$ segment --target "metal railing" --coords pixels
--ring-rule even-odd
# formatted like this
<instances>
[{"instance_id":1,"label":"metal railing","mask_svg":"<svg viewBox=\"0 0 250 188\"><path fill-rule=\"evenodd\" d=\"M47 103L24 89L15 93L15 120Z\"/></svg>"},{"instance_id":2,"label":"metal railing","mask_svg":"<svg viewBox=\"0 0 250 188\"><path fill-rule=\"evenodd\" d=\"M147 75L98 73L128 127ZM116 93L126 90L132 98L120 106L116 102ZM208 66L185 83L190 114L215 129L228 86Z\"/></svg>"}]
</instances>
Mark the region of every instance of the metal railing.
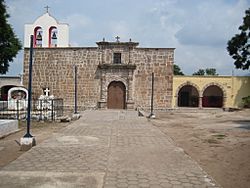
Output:
<instances>
[{"instance_id":1,"label":"metal railing","mask_svg":"<svg viewBox=\"0 0 250 188\"><path fill-rule=\"evenodd\" d=\"M64 116L64 112L63 99L40 99L38 100L32 100L31 114L31 118L35 120L40 120L47 121L45 120L53 121L60 117ZM18 120L22 119L26 119L27 115L27 107L28 101L26 100L12 100L10 101L0 101L0 119L18 119Z\"/></svg>"}]
</instances>

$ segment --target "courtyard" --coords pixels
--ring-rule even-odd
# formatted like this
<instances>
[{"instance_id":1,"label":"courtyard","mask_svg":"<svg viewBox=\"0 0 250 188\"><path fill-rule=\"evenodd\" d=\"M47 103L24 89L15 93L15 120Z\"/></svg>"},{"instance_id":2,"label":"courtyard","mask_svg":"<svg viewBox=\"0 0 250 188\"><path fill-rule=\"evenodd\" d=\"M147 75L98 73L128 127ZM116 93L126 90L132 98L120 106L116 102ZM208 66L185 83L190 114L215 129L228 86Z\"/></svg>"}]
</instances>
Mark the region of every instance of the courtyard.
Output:
<instances>
[{"instance_id":1,"label":"courtyard","mask_svg":"<svg viewBox=\"0 0 250 188\"><path fill-rule=\"evenodd\" d=\"M0 140L0 187L106 187L165 187L237 187L241 188L249 186L249 176L250 172L249 165L250 127L249 110L233 112L211 111L184 112L178 111L156 113L156 119L149 120L144 117L138 117L136 111L112 110L101 110L97 111L84 111L80 119L70 123L34 123L32 131L39 144L27 152L20 152L15 140L19 140L25 132L23 124L21 127L22 131L8 136Z\"/></svg>"}]
</instances>

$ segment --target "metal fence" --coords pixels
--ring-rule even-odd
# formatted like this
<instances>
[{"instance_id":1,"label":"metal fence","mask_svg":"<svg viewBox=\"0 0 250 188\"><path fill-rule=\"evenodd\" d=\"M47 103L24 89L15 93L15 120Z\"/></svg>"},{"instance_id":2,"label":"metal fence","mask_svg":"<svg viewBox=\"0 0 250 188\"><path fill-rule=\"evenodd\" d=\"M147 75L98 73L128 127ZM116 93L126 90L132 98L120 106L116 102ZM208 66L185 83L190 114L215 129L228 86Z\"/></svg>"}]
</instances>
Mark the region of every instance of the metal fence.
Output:
<instances>
[{"instance_id":1,"label":"metal fence","mask_svg":"<svg viewBox=\"0 0 250 188\"><path fill-rule=\"evenodd\" d=\"M32 100L31 114L31 118L35 120L42 120L46 121L47 120L51 120L53 121L60 117L64 116L64 112L63 99L41 99L37 100ZM27 111L28 101L26 100L12 100L10 101L0 101L0 119L18 119L18 120L22 119L26 119L27 115Z\"/></svg>"}]
</instances>

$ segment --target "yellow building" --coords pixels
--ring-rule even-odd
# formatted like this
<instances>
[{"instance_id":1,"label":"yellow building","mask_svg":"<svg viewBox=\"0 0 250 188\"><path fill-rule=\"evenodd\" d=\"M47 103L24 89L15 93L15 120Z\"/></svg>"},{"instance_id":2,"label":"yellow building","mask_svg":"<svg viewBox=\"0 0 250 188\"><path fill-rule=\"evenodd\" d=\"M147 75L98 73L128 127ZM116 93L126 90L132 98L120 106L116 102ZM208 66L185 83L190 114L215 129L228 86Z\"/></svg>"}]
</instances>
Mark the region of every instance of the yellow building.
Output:
<instances>
[{"instance_id":1,"label":"yellow building","mask_svg":"<svg viewBox=\"0 0 250 188\"><path fill-rule=\"evenodd\" d=\"M173 76L173 91L172 106L173 108L182 107L195 107L204 108L208 107L223 108L239 108L243 107L242 98L245 97L250 96L250 77L221 76Z\"/></svg>"}]
</instances>

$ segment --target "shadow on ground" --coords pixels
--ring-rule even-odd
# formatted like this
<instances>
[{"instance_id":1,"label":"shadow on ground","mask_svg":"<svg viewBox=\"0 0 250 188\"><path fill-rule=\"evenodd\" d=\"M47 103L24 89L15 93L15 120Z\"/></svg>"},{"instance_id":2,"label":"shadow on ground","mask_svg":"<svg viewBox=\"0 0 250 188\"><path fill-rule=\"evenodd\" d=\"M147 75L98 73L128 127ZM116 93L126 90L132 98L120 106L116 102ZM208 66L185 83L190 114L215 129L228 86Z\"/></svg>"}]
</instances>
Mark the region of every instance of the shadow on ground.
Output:
<instances>
[{"instance_id":1,"label":"shadow on ground","mask_svg":"<svg viewBox=\"0 0 250 188\"><path fill-rule=\"evenodd\" d=\"M240 126L236 128L247 129L245 130L250 130L250 120L236 120L232 122L236 123L241 125Z\"/></svg>"}]
</instances>

